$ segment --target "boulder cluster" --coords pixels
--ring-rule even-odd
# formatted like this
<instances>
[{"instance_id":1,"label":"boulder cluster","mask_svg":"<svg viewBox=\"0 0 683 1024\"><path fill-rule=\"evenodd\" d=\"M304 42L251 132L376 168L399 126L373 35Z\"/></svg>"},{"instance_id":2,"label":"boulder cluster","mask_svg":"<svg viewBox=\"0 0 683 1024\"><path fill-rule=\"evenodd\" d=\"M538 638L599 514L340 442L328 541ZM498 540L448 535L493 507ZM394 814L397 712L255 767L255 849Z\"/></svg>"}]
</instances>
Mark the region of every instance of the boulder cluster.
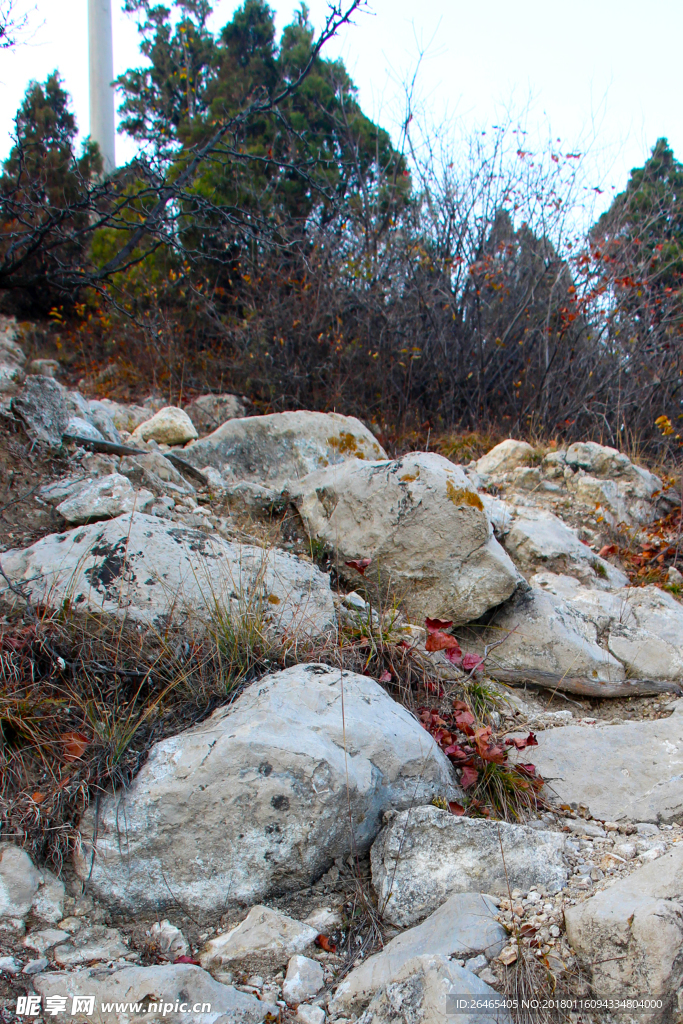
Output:
<instances>
[{"instance_id":1,"label":"boulder cluster","mask_svg":"<svg viewBox=\"0 0 683 1024\"><path fill-rule=\"evenodd\" d=\"M153 398L139 406L88 398L61 385L49 360L28 365L9 321L0 332L0 411L36 445L61 453L62 473L40 483L35 499L61 516L62 530L2 553L2 608L11 617L22 603L134 622L140 629L207 622L217 611L234 620L257 608L261 628L293 651L306 643L321 654L261 677L199 724L155 743L129 787L99 795L80 820L80 845L61 879L0 833L0 976L12 991L37 995L56 1020L92 1020L86 1010L71 1012L74 996L95 996L98 1019L117 1024L157 1019L151 1005L172 1004L158 1019L176 1021L443 1024L505 1020L496 1010L453 1014L448 998L500 999L506 973L528 959L578 997L655 1000L636 1020L667 1024L683 1015L683 616L677 586L633 586L604 537L619 530L631 537L680 505L680 493L615 449L588 442L541 450L510 438L467 466L428 451L390 459L371 430L353 416L303 411L247 416L244 400L231 394L201 396L181 409ZM531 760L546 783L540 812L516 823L450 812L466 798L453 762L416 716L377 680L325 659L344 622L383 620L389 608L401 645L448 687L464 682L468 671L430 641L425 619L452 628L498 695L496 718L511 742L535 728L537 744L512 754L520 762ZM352 959L336 951L354 932L359 914L373 926L359 932ZM625 710L632 699L649 699L649 717L629 718ZM580 701L587 697L602 709L591 718ZM211 1007L183 1013L180 1003Z\"/></svg>"}]
</instances>

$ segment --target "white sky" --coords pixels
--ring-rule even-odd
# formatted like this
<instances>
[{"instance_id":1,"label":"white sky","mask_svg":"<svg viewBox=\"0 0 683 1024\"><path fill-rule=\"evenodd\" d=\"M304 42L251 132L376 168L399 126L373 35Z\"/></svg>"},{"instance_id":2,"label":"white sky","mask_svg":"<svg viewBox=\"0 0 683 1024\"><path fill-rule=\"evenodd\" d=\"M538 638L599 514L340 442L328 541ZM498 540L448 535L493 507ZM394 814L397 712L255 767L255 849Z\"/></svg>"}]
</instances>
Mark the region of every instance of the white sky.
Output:
<instances>
[{"instance_id":1,"label":"white sky","mask_svg":"<svg viewBox=\"0 0 683 1024\"><path fill-rule=\"evenodd\" d=\"M499 122L501 105L520 111L531 97L527 126L562 139L569 151L581 146L588 135L596 135L590 169L595 184L606 188L605 201L614 187L623 188L630 168L641 164L659 135L667 136L678 158L683 159L682 81L679 68L683 23L683 2L673 0L574 0L571 4L550 0L370 0L371 13L358 14L354 25L328 46L328 56L342 56L359 89L362 109L390 129L400 120L402 80L413 72L420 49L426 50L418 81L418 93L428 116L435 122L448 115L473 128ZM87 42L87 0L24 0L25 6L35 3L39 25L30 41L12 53L0 51L0 159L8 155L12 120L29 80L42 80L57 67L71 94L80 130L88 134ZM114 0L115 73L139 64L138 37L133 19L121 12L123 0ZM297 4L292 0L271 0L279 30L289 21ZM227 22L238 4L233 0L215 0L214 26ZM312 22L319 29L326 9L326 0L309 0ZM131 140L118 136L117 159L121 164L135 152Z\"/></svg>"}]
</instances>

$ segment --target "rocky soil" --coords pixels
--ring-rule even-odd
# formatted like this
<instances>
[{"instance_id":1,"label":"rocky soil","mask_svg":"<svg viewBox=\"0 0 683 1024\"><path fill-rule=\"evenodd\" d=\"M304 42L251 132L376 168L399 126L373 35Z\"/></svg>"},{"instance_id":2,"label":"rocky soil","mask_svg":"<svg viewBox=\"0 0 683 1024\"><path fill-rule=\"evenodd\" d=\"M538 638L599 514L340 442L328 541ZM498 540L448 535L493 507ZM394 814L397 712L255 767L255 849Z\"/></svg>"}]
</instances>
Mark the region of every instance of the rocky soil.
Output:
<instances>
[{"instance_id":1,"label":"rocky soil","mask_svg":"<svg viewBox=\"0 0 683 1024\"><path fill-rule=\"evenodd\" d=\"M0 322L0 558L3 820L0 836L0 994L4 1021L28 1014L35 1019L134 1021L428 1024L534 1020L683 1022L683 578L677 570L680 490L625 455L592 442L542 449L510 438L467 466L425 451L390 460L369 429L353 417L304 411L249 417L239 395L205 395L181 409L152 398L136 406L85 397L58 382L58 364L27 365L15 323ZM76 669L49 644L48 626L132 630L137 637L173 638L173 659L185 687L201 644L246 660L222 700L207 698L187 729L166 728L162 696L149 705L149 744L125 777L110 772L104 791L84 782L68 818L69 842L39 833L48 782L30 775L32 747L24 740L37 707L20 697L28 640L43 653L29 667L51 698ZM48 753L65 788L101 727L99 682L76 730L73 708L56 703L69 729ZM523 996L572 1000L654 1000L633 1013L586 1005L525 1017L517 1008L454 1012L454 997L494 1002ZM143 689L152 670L115 669Z\"/></svg>"}]
</instances>

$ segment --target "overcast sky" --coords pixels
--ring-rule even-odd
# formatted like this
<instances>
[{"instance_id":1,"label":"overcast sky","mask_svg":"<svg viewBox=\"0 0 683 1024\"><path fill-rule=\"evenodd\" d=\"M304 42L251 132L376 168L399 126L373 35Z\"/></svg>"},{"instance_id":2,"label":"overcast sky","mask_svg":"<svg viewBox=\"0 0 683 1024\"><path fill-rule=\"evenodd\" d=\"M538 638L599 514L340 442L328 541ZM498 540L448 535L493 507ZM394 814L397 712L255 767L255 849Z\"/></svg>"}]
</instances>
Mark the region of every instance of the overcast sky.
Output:
<instances>
[{"instance_id":1,"label":"overcast sky","mask_svg":"<svg viewBox=\"0 0 683 1024\"><path fill-rule=\"evenodd\" d=\"M683 33L683 2L676 0L575 0L570 4L541 0L421 0L371 0L369 13L357 14L356 23L328 46L328 56L341 55L358 87L363 110L391 129L401 115L402 80L413 73L420 50L424 51L417 88L424 109L434 122L448 116L469 127L485 127L499 121L502 105L519 112L531 101L527 127L562 139L569 151L596 135L589 173L609 193L624 186L630 168L641 164L659 136L667 136L677 156L683 160L683 133L680 56ZM81 133L88 132L87 43L87 0L22 0L37 7L34 37L11 54L0 50L0 158L8 155L13 118L29 79L42 80L57 67L70 91ZM120 11L124 0L113 0L116 74L140 63L135 22ZM271 0L279 30L289 21L296 5L292 0ZM214 26L225 24L238 4L233 0L218 0L214 5ZM326 9L325 0L309 0L312 22L319 29ZM117 137L117 160L121 164L135 152L129 139Z\"/></svg>"}]
</instances>

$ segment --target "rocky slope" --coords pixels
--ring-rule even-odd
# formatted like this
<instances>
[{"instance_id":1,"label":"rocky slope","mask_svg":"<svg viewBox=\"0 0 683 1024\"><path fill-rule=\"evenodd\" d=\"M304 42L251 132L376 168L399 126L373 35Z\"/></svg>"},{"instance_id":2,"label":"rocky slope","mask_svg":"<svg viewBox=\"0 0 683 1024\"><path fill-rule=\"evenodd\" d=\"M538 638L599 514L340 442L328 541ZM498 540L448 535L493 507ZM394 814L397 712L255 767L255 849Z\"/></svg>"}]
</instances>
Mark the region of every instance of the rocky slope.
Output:
<instances>
[{"instance_id":1,"label":"rocky slope","mask_svg":"<svg viewBox=\"0 0 683 1024\"><path fill-rule=\"evenodd\" d=\"M87 617L161 632L253 617L284 658L193 727L156 740L129 787L100 793L79 820L80 842L59 877L0 832L0 990L11 1014L19 996L55 1019L147 1020L444 1023L452 1018L454 996L496 1000L523 977L571 997L654 999L635 1019L666 1024L683 1016L683 615L675 568L656 585L632 586L615 537L643 544L650 526L680 508L680 498L666 482L613 449L589 442L542 452L511 438L466 467L424 451L391 460L358 419L312 411L248 417L237 395L204 396L182 409L151 401L138 407L85 398L58 383L55 366L27 367L12 323L0 331L0 379L6 468L1 593L4 636L32 611ZM469 741L493 771L532 762L545 784L521 821L499 822L474 798L461 753ZM376 680L364 673L378 643L396 659ZM610 1012L588 1010L567 1020L611 1020ZM499 1016L472 1010L457 1018L482 1024ZM454 697L461 732L446 739ZM355 662L344 662L349 635ZM410 664L411 682L394 667Z\"/></svg>"}]
</instances>

